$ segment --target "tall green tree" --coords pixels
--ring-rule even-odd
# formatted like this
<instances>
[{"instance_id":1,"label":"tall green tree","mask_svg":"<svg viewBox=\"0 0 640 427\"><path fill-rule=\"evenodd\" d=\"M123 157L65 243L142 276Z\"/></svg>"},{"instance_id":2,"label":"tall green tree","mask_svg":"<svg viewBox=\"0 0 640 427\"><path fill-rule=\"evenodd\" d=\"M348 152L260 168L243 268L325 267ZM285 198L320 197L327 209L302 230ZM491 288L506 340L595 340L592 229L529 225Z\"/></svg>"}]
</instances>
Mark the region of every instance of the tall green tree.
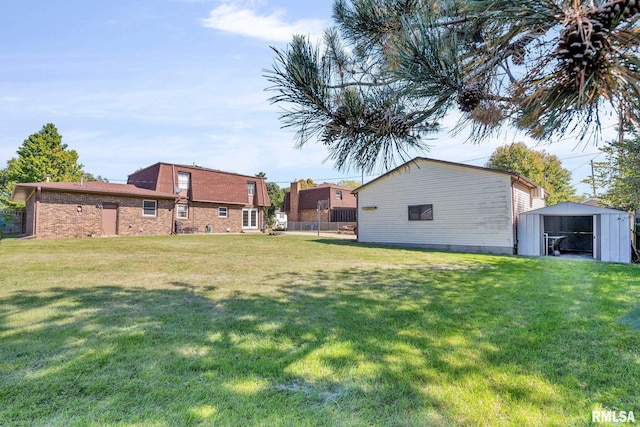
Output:
<instances>
[{"instance_id":1,"label":"tall green tree","mask_svg":"<svg viewBox=\"0 0 640 427\"><path fill-rule=\"evenodd\" d=\"M266 182L267 190L271 201L271 205L274 211L279 208L280 210L284 210L284 199L285 193L283 189L277 184L273 182Z\"/></svg>"},{"instance_id":2,"label":"tall green tree","mask_svg":"<svg viewBox=\"0 0 640 427\"><path fill-rule=\"evenodd\" d=\"M403 159L414 149L428 149L423 137L438 127L438 122L451 111L460 111L461 126L470 125L472 141L480 141L509 126L522 129L535 138L551 140L575 129L583 137L599 134L599 111L608 104L636 124L640 116L640 60L638 56L640 3L634 0L335 0L333 7L334 27L326 31L320 48L303 36L295 36L286 49L274 49L274 65L264 73L274 92L271 101L285 107L281 119L284 126L296 130L298 147L314 139L326 145L337 168L370 171L378 166L389 168L398 156Z\"/></svg>"},{"instance_id":3,"label":"tall green tree","mask_svg":"<svg viewBox=\"0 0 640 427\"><path fill-rule=\"evenodd\" d=\"M517 173L526 177L542 187L549 193L546 198L546 204L551 205L567 201L574 201L578 199L575 190L571 185L571 172L564 168L558 157L543 150L537 150L529 149L524 143L520 142L496 148L485 167Z\"/></svg>"},{"instance_id":4,"label":"tall green tree","mask_svg":"<svg viewBox=\"0 0 640 427\"><path fill-rule=\"evenodd\" d=\"M104 179L83 172L83 165L78 162L78 153L74 150L69 150L67 144L62 143L62 137L55 126L50 123L43 126L40 131L29 136L17 150L17 156L9 160L5 169L0 170L0 204L6 207L19 207L9 201L11 194L16 183L44 182L48 175L51 182L64 182L79 181L83 175L88 176L87 180Z\"/></svg>"},{"instance_id":5,"label":"tall green tree","mask_svg":"<svg viewBox=\"0 0 640 427\"><path fill-rule=\"evenodd\" d=\"M274 219L275 221L275 213L277 209L284 209L284 198L285 194L283 189L279 187L276 183L272 182L265 182L267 190L271 202L270 206L266 210L267 221L271 224ZM266 179L267 180L266 172L259 172L254 176Z\"/></svg>"},{"instance_id":6,"label":"tall green tree","mask_svg":"<svg viewBox=\"0 0 640 427\"><path fill-rule=\"evenodd\" d=\"M597 189L601 187L604 191L598 195L604 202L618 209L629 211L634 211L640 209L640 134L636 133L632 139L617 140L609 142L600 149L606 156L604 161L594 163L594 175L587 180L590 184L594 178Z\"/></svg>"},{"instance_id":7,"label":"tall green tree","mask_svg":"<svg viewBox=\"0 0 640 427\"><path fill-rule=\"evenodd\" d=\"M8 172L6 168L0 170L0 209L2 209L10 206L10 202L11 192L13 188L14 183L10 181L8 176Z\"/></svg>"},{"instance_id":8,"label":"tall green tree","mask_svg":"<svg viewBox=\"0 0 640 427\"><path fill-rule=\"evenodd\" d=\"M38 132L29 136L17 150L18 157L7 161L7 171L9 180L16 182L43 182L48 176L51 182L68 182L79 181L83 174L83 165L78 162L78 153L74 150L69 150L67 144L62 143L62 138L54 124L48 123Z\"/></svg>"}]
</instances>

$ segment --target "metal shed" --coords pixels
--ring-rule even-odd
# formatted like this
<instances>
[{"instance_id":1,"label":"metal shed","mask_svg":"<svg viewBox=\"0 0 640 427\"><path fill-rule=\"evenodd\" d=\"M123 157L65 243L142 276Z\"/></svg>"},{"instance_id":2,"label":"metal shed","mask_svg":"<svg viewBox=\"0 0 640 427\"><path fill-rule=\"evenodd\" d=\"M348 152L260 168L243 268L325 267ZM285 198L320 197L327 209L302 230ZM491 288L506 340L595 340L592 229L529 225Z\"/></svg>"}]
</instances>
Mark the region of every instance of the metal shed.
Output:
<instances>
[{"instance_id":1,"label":"metal shed","mask_svg":"<svg viewBox=\"0 0 640 427\"><path fill-rule=\"evenodd\" d=\"M630 214L623 211L569 202L526 212L520 214L517 227L518 254L532 256L575 254L589 255L594 259L603 261L627 263L631 263L631 227Z\"/></svg>"}]
</instances>

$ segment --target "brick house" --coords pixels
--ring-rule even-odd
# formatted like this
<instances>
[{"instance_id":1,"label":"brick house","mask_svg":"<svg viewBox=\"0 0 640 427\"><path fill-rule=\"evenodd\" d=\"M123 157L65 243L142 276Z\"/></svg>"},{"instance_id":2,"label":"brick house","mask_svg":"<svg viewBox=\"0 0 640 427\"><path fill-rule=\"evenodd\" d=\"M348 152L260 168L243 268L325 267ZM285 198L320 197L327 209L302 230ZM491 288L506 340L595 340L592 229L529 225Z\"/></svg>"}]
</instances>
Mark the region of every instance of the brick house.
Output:
<instances>
[{"instance_id":1,"label":"brick house","mask_svg":"<svg viewBox=\"0 0 640 427\"><path fill-rule=\"evenodd\" d=\"M322 203L320 214L320 222L325 224L330 223L339 223L343 224L350 223L355 224L356 218L356 209L357 203L356 198L352 193L352 189L334 184L328 183L324 183L317 186L301 189L299 181L291 183L290 190L285 193L284 209L289 223L304 222L314 223L318 221L318 203Z\"/></svg>"},{"instance_id":2,"label":"brick house","mask_svg":"<svg viewBox=\"0 0 640 427\"><path fill-rule=\"evenodd\" d=\"M177 196L174 231L178 233L196 233L211 232L216 233L257 231L263 229L265 208L271 205L264 178L220 171L196 166L189 166L165 163L157 163L128 176L128 184L164 193L172 193Z\"/></svg>"},{"instance_id":3,"label":"brick house","mask_svg":"<svg viewBox=\"0 0 640 427\"><path fill-rule=\"evenodd\" d=\"M21 183L16 185L12 197L13 201L26 203L26 235L42 238L73 238L95 236L107 236L158 235L171 234L176 196L173 194L138 188L132 185L96 182L72 183L47 182L43 183Z\"/></svg>"},{"instance_id":4,"label":"brick house","mask_svg":"<svg viewBox=\"0 0 640 427\"><path fill-rule=\"evenodd\" d=\"M25 203L26 218L25 235L43 238L72 238L92 236L168 235L174 233L241 232L261 229L264 218L264 207L270 205L264 179L192 166L184 166L162 163L158 163L130 175L127 185L101 182L64 183L54 182L16 184L12 197L13 201Z\"/></svg>"}]
</instances>

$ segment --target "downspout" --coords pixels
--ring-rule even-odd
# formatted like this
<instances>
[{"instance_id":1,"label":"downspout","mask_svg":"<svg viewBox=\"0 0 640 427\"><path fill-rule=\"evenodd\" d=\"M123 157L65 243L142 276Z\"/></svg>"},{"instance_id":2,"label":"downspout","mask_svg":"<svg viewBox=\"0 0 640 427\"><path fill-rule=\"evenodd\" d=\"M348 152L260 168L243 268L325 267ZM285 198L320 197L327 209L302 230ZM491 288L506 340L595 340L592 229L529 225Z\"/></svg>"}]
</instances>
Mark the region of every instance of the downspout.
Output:
<instances>
[{"instance_id":1,"label":"downspout","mask_svg":"<svg viewBox=\"0 0 640 427\"><path fill-rule=\"evenodd\" d=\"M179 195L174 198L174 204L171 217L171 229L173 231L169 234L174 234L175 231L177 235L177 219L176 217L177 207L179 200ZM172 171L171 177L172 179L172 192L174 193L176 192L175 179L175 165L173 164L171 165ZM157 182L156 184L156 191L157 189Z\"/></svg>"},{"instance_id":2,"label":"downspout","mask_svg":"<svg viewBox=\"0 0 640 427\"><path fill-rule=\"evenodd\" d=\"M36 192L36 194L34 202L34 224L33 237L37 237L39 226L39 212L38 206L39 208L42 187L38 185Z\"/></svg>"},{"instance_id":3,"label":"downspout","mask_svg":"<svg viewBox=\"0 0 640 427\"><path fill-rule=\"evenodd\" d=\"M359 242L359 237L358 233L359 227L360 214L359 203L359 194L360 193L356 192L352 194L354 194L356 198L356 228L355 232L356 236L356 242Z\"/></svg>"},{"instance_id":4,"label":"downspout","mask_svg":"<svg viewBox=\"0 0 640 427\"><path fill-rule=\"evenodd\" d=\"M265 191L267 190L266 186L266 182L265 178L261 178L261 197L262 209L260 209L260 213L259 220L260 222L263 226L263 231L265 231L268 229L264 228L265 222L265 210L266 206L265 195Z\"/></svg>"}]
</instances>

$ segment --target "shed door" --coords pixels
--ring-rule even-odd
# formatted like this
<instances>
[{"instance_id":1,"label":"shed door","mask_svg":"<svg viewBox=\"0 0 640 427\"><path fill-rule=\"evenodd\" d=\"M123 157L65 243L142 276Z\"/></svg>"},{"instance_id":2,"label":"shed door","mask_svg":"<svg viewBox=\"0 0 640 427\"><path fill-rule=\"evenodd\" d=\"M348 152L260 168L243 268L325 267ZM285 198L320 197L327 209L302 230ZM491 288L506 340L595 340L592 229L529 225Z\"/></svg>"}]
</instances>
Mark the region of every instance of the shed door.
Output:
<instances>
[{"instance_id":1,"label":"shed door","mask_svg":"<svg viewBox=\"0 0 640 427\"><path fill-rule=\"evenodd\" d=\"M601 258L601 249L602 251L601 244L601 215L593 215L593 259L600 260Z\"/></svg>"},{"instance_id":2,"label":"shed door","mask_svg":"<svg viewBox=\"0 0 640 427\"><path fill-rule=\"evenodd\" d=\"M103 204L102 215L102 236L113 236L117 235L117 229L118 207L116 204Z\"/></svg>"}]
</instances>

